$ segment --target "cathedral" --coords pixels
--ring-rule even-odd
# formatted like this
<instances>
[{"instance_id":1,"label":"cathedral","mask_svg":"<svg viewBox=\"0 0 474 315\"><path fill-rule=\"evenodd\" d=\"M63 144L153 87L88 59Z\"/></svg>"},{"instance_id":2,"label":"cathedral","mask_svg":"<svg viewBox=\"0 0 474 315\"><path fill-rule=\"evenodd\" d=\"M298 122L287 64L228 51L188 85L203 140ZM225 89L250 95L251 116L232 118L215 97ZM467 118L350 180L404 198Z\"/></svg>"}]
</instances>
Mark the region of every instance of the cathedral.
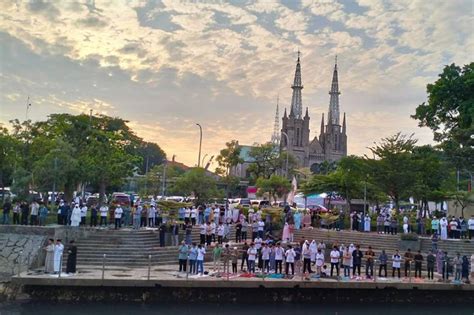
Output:
<instances>
[{"instance_id":1,"label":"cathedral","mask_svg":"<svg viewBox=\"0 0 474 315\"><path fill-rule=\"evenodd\" d=\"M272 140L279 140L281 150L291 153L296 159L300 167L308 167L312 170L317 169L318 165L324 161L333 162L347 156L346 118L344 113L341 126L340 120L339 97L340 93L338 83L337 58L335 63L331 87L329 94L330 95L328 115L326 122L323 113L322 117L319 137L310 138L310 119L307 106L303 117L302 92L303 87L301 75L300 54L298 51L298 56L292 90L292 96L290 112L288 116L285 108L280 135L276 136Z\"/></svg>"}]
</instances>

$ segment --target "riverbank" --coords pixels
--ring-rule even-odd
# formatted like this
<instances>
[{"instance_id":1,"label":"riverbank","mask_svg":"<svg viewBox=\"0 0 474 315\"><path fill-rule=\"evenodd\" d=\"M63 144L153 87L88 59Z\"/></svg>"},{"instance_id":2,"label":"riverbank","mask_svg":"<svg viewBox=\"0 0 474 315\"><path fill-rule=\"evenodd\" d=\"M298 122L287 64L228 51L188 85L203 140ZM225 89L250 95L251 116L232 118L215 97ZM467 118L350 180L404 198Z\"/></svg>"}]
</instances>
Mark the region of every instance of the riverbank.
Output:
<instances>
[{"instance_id":1,"label":"riverbank","mask_svg":"<svg viewBox=\"0 0 474 315\"><path fill-rule=\"evenodd\" d=\"M175 303L270 303L274 302L291 303L319 303L323 301L334 303L418 303L446 303L450 304L467 303L474 305L474 285L466 284L448 283L410 278L395 279L391 278L362 279L343 279L339 280L330 278L319 279L315 278L302 279L300 275L289 279L281 279L270 277L249 277L245 274L220 277L217 273L202 276L188 275L175 272L176 266L161 266L150 270L146 268L138 269L112 268L105 271L103 279L100 268L82 270L79 274L71 276L63 274L61 277L32 272L23 273L12 278L11 284L22 288L19 292L34 301L78 302L86 301L103 302L140 302L151 303L158 302ZM207 270L212 270L208 263Z\"/></svg>"}]
</instances>

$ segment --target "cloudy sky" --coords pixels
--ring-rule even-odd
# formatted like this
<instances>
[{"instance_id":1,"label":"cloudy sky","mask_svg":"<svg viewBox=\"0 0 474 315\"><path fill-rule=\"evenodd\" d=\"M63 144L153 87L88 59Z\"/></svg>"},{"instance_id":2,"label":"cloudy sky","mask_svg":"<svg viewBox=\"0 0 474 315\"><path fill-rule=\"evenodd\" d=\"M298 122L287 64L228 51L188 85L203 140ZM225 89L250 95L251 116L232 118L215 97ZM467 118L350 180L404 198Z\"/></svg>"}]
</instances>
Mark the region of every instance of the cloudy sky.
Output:
<instances>
[{"instance_id":1,"label":"cloudy sky","mask_svg":"<svg viewBox=\"0 0 474 315\"><path fill-rule=\"evenodd\" d=\"M163 147L169 157L176 153L177 159L191 165L196 164L199 138L198 121L203 127L203 154L216 154L228 140L237 139L243 144L268 141L272 134L276 100L279 94L281 107L289 107L297 50L302 51L303 105L310 110L312 137L318 135L321 113L327 112L330 84L335 54L338 58L342 111L347 113L349 153L360 155L375 141L396 132L415 133L422 143L430 143L432 137L429 130L418 128L416 122L409 117L426 96L425 85L434 81L445 64L465 64L471 61L474 50L473 21L473 0L389 1L378 0L226 1L214 0L208 1L156 0L74 1L0 0L0 124L14 118L25 119L26 97L30 95L32 104L29 117L34 120L45 119L49 114L60 112L77 113L93 111L127 119L138 135Z\"/></svg>"}]
</instances>

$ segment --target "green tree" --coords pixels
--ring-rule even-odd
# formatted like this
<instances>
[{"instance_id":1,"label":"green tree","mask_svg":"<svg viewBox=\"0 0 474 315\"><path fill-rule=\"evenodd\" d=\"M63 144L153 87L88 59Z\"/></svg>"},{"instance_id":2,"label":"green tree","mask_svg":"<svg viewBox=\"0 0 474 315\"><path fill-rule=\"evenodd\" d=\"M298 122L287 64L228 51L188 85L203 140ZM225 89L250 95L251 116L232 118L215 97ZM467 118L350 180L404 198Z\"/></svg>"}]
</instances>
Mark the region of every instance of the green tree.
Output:
<instances>
[{"instance_id":1,"label":"green tree","mask_svg":"<svg viewBox=\"0 0 474 315\"><path fill-rule=\"evenodd\" d=\"M163 164L166 159L166 155L164 151L160 147L160 146L155 143L149 142L141 141L137 149L137 153L142 159L139 170L141 174L146 174L146 172L153 168L155 165L159 165Z\"/></svg>"},{"instance_id":2,"label":"green tree","mask_svg":"<svg viewBox=\"0 0 474 315\"><path fill-rule=\"evenodd\" d=\"M400 200L410 197L416 180L415 167L412 154L417 140L412 138L413 135L408 136L397 133L395 135L382 139L380 143L368 149L374 154L374 159L369 159L370 172L373 179L384 193L391 197L394 202L397 209L399 208Z\"/></svg>"},{"instance_id":3,"label":"green tree","mask_svg":"<svg viewBox=\"0 0 474 315\"><path fill-rule=\"evenodd\" d=\"M281 198L289 192L291 188L291 184L287 178L280 176L276 175L272 175L268 178L258 178L256 184L260 194L268 193L271 201L272 196L275 202L277 202L279 196Z\"/></svg>"},{"instance_id":4,"label":"green tree","mask_svg":"<svg viewBox=\"0 0 474 315\"><path fill-rule=\"evenodd\" d=\"M220 198L223 194L217 189L216 180L210 175L202 168L193 168L178 178L177 179L174 185L174 190L184 195L188 196L192 195L196 198L195 203L200 204L205 202L212 198Z\"/></svg>"},{"instance_id":5,"label":"green tree","mask_svg":"<svg viewBox=\"0 0 474 315\"><path fill-rule=\"evenodd\" d=\"M0 126L0 188L4 199L5 195L3 192L5 186L10 186L12 182L15 167L22 155L17 153L20 146L17 140L11 135L9 133L7 129ZM1 200L2 204L5 200Z\"/></svg>"},{"instance_id":6,"label":"green tree","mask_svg":"<svg viewBox=\"0 0 474 315\"><path fill-rule=\"evenodd\" d=\"M294 157L286 152L279 152L271 142L259 145L254 145L250 151L249 154L253 161L249 166L248 170L254 180L261 178L269 178L273 174L286 171L286 165L287 153L288 155L288 176L293 175L293 170L296 166L296 161Z\"/></svg>"},{"instance_id":7,"label":"green tree","mask_svg":"<svg viewBox=\"0 0 474 315\"><path fill-rule=\"evenodd\" d=\"M230 170L233 167L243 162L242 158L240 157L241 149L239 145L237 140L233 140L226 143L226 147L219 152L221 153L217 156L216 160L218 164L218 168L216 169L216 173L222 176L229 176Z\"/></svg>"},{"instance_id":8,"label":"green tree","mask_svg":"<svg viewBox=\"0 0 474 315\"><path fill-rule=\"evenodd\" d=\"M428 101L423 103L416 108L416 113L411 117L419 121L419 126L428 126L433 132L435 141L439 142L449 158L460 169L467 169L472 171L474 163L474 138L472 138L474 131L473 120L474 122L474 63L467 64L462 68L454 64L445 67L436 82L427 86Z\"/></svg>"}]
</instances>

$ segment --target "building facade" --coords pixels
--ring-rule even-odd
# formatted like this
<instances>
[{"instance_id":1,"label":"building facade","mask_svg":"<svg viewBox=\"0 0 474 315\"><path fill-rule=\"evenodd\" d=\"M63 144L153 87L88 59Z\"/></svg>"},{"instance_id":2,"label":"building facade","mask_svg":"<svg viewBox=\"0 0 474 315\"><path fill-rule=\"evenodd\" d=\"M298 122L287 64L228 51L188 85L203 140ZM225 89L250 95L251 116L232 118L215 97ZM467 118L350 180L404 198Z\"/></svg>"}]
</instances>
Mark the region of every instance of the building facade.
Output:
<instances>
[{"instance_id":1,"label":"building facade","mask_svg":"<svg viewBox=\"0 0 474 315\"><path fill-rule=\"evenodd\" d=\"M302 92L303 88L301 76L301 68L299 52L298 56L293 84L291 87L293 91L290 112L288 116L286 107L282 120L280 147L283 151L287 151L295 157L300 167L308 167L314 170L321 163L325 161L329 162L333 162L337 161L343 157L347 156L346 118L344 112L341 126L340 119L339 96L340 94L338 80L337 58L334 68L332 81L331 85L328 115L326 122L323 113L322 117L319 137L310 138L310 119L307 107L303 117Z\"/></svg>"}]
</instances>

